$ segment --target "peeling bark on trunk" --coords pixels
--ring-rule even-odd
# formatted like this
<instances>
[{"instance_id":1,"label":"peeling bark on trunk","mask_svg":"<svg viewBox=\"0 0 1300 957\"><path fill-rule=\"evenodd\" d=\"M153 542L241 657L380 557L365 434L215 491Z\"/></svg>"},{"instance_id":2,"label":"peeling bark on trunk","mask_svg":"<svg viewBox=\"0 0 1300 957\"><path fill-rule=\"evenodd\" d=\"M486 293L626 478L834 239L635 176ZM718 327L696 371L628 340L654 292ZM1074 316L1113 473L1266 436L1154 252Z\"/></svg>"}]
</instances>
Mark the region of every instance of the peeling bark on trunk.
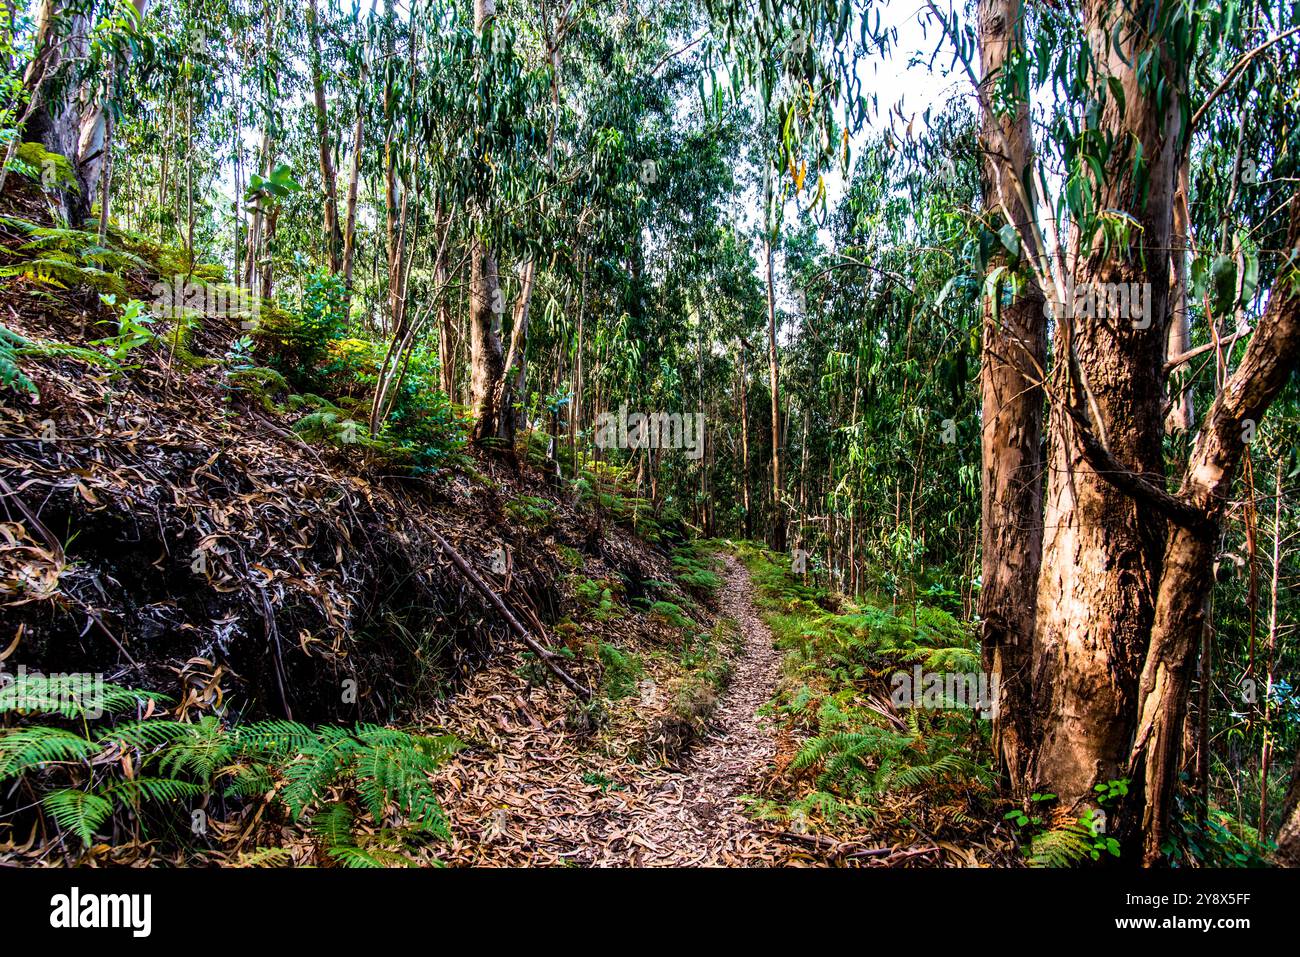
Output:
<instances>
[{"instance_id":1,"label":"peeling bark on trunk","mask_svg":"<svg viewBox=\"0 0 1300 957\"><path fill-rule=\"evenodd\" d=\"M475 239L472 246L469 315L471 374L470 380L472 413L475 419L473 439L478 442L498 436L500 411L497 404L499 397L498 385L505 369L501 338L499 305L501 296L496 259L481 239Z\"/></svg>"},{"instance_id":2,"label":"peeling bark on trunk","mask_svg":"<svg viewBox=\"0 0 1300 957\"><path fill-rule=\"evenodd\" d=\"M1096 784L1125 776L1134 726L1138 679L1152 624L1166 528L1163 516L1138 502L1089 462L1079 424L1059 401L1052 408L1043 560L1039 580L1033 672L1035 714L1043 733L1033 775L1035 789L1057 793L1064 807L1078 812L1091 805ZM1081 248L1076 235L1072 259L1074 289L1087 290L1087 284L1150 283L1149 314L1144 323L1127 317L1059 315L1055 347L1056 371L1068 401L1087 411L1088 425L1104 449L1124 468L1163 488L1162 415L1172 201L1179 158L1179 98L1173 92L1159 111L1146 83L1139 84L1135 69L1146 35L1128 14L1105 0L1089 0L1084 15L1096 61L1096 84L1118 83L1124 92L1125 109L1111 96L1099 117L1103 133L1116 144L1098 192L1097 209L1122 211L1135 221L1128 250L1093 236L1091 247ZM1133 180L1134 145L1141 144L1148 178L1142 187ZM1169 71L1168 61L1155 48L1152 69ZM1186 87L1170 77L1170 91Z\"/></svg>"},{"instance_id":3,"label":"peeling bark on trunk","mask_svg":"<svg viewBox=\"0 0 1300 957\"><path fill-rule=\"evenodd\" d=\"M88 39L89 19L85 12L70 12L79 5L63 0L42 0L37 16L33 49L35 53L24 75L24 85L30 97L28 116L23 132L23 140L39 142L46 150L64 156L76 172L79 158L80 116L73 73L75 60L85 57ZM68 189L60 192L63 216L78 226L79 195Z\"/></svg>"},{"instance_id":4,"label":"peeling bark on trunk","mask_svg":"<svg viewBox=\"0 0 1300 957\"><path fill-rule=\"evenodd\" d=\"M475 423L472 434L474 443L498 439L504 411L500 406L505 365L501 335L501 315L504 305L499 279L496 255L483 238L475 236L471 242L469 306L470 362L470 397ZM480 37L489 20L495 16L495 0L474 0L475 33Z\"/></svg>"},{"instance_id":5,"label":"peeling bark on trunk","mask_svg":"<svg viewBox=\"0 0 1300 957\"><path fill-rule=\"evenodd\" d=\"M984 668L995 677L998 696L993 720L994 752L1017 794L1029 786L1024 776L1035 740L1030 675L1037 582L1042 552L1043 463L1041 450L1044 394L1039 378L1046 367L1047 327L1041 292L1031 277L1012 303L996 308L991 299L984 302L984 339L980 386L982 398L982 587L979 601ZM1016 225L1027 243L1033 242L1028 225L1030 214L1013 183L1023 179L1032 157L1027 101L1012 116L998 115L993 108L994 90L1010 51L1021 45L1022 12L1019 0L982 0L978 11L981 61L982 146L986 211Z\"/></svg>"},{"instance_id":6,"label":"peeling bark on trunk","mask_svg":"<svg viewBox=\"0 0 1300 957\"><path fill-rule=\"evenodd\" d=\"M1190 223L1188 217L1190 191L1189 174L1189 159L1185 156L1180 166L1177 192L1174 199L1171 253L1172 286L1170 296L1170 317L1166 352L1168 361L1173 361L1191 349L1190 313L1188 306L1188 280L1187 251L1190 235ZM1171 433L1190 431L1194 422L1193 394L1190 385L1181 390L1171 381L1168 413L1166 417L1166 430Z\"/></svg>"}]
</instances>

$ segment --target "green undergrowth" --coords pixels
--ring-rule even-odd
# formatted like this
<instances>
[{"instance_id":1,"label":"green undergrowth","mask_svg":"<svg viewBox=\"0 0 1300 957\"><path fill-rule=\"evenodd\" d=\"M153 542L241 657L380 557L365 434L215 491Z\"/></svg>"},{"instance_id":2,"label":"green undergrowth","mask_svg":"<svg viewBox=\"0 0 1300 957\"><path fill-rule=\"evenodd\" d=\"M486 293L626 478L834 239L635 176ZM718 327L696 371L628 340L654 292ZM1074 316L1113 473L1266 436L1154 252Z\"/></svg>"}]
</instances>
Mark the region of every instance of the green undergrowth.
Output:
<instances>
[{"instance_id":1,"label":"green undergrowth","mask_svg":"<svg viewBox=\"0 0 1300 957\"><path fill-rule=\"evenodd\" d=\"M706 732L716 710L720 695L732 679L734 657L739 652L742 639L736 623L723 617L712 628L684 631L681 645L671 651L661 649L653 653L653 657L672 659L671 678L657 691L658 709L649 720L642 757L663 760L674 760Z\"/></svg>"},{"instance_id":2,"label":"green undergrowth","mask_svg":"<svg viewBox=\"0 0 1300 957\"><path fill-rule=\"evenodd\" d=\"M734 661L743 640L734 620L707 615L690 593L711 595L721 584L714 544L679 543L673 552L671 580L641 579L638 596L628 596L629 581L620 575L585 576L582 554L560 545L559 558L569 572L566 578L573 612L555 627L565 655L593 662L598 670L597 699L569 722L572 729L585 733L600 730L595 746L623 742L615 751L637 762L673 761L708 728L720 694L732 677ZM641 644L631 647L621 640L630 621L654 623ZM528 679L547 680L529 660L523 670ZM695 576L692 582L682 582L682 575Z\"/></svg>"},{"instance_id":3,"label":"green undergrowth","mask_svg":"<svg viewBox=\"0 0 1300 957\"><path fill-rule=\"evenodd\" d=\"M242 396L261 410L289 419L290 428L307 441L363 452L411 474L429 474L467 464L465 423L441 390L437 355L421 346L405 359L386 414L370 432L371 402L388 343L352 329L341 280L325 271L308 271L297 289L276 300L262 298L226 281L223 266L194 262L189 253L111 224L102 238L97 231L43 225L14 216L0 214L0 228L20 241L0 247L0 281L21 283L30 295L52 302L75 289L98 293L108 316L97 324L107 331L83 346L59 342L35 342L7 329L0 331L0 389L35 393L27 363L73 358L116 374L137 367L145 351L156 350L170 366L215 370L229 396ZM201 332L235 336L223 355L201 355L196 346ZM19 153L20 173L44 158Z\"/></svg>"},{"instance_id":4,"label":"green undergrowth","mask_svg":"<svg viewBox=\"0 0 1300 957\"><path fill-rule=\"evenodd\" d=\"M679 662L684 671L715 691L721 691L731 680L734 670L733 659L740 653L743 642L743 637L735 620L721 617L712 629L695 633L684 641L679 656Z\"/></svg>"},{"instance_id":5,"label":"green undergrowth","mask_svg":"<svg viewBox=\"0 0 1300 957\"><path fill-rule=\"evenodd\" d=\"M309 727L292 721L272 720L231 727L212 714L181 722L164 716L165 696L67 676L20 675L0 685L0 787L20 787L33 798L30 812L63 837L66 851L75 857L103 839L117 845L150 844L189 856L214 848L217 816L261 803L308 832L322 862L345 866L375 867L409 863L432 842L448 837L447 821L430 785L429 774L462 745L453 737L425 735L377 725Z\"/></svg>"},{"instance_id":6,"label":"green undergrowth","mask_svg":"<svg viewBox=\"0 0 1300 957\"><path fill-rule=\"evenodd\" d=\"M617 700L635 693L638 682L644 674L644 665L639 655L623 651L608 643L602 642L598 646L598 654L602 669L601 692L611 700Z\"/></svg>"},{"instance_id":7,"label":"green undergrowth","mask_svg":"<svg viewBox=\"0 0 1300 957\"><path fill-rule=\"evenodd\" d=\"M672 554L673 573L678 585L699 597L712 598L721 586L722 580L718 572L720 561L717 554L717 543L705 540L693 540L678 546Z\"/></svg>"},{"instance_id":8,"label":"green undergrowth","mask_svg":"<svg viewBox=\"0 0 1300 957\"><path fill-rule=\"evenodd\" d=\"M800 743L777 794L750 802L754 816L809 828L898 816L913 798L921 794L949 826L976 825L975 815L990 813L992 777L989 767L989 722L951 700L916 698L928 706L914 708L900 693L896 675L923 672L973 676L980 664L974 629L945 611L920 604L904 607L851 602L837 599L792 573L789 560L747 542L735 547L751 574L758 607L785 656L780 691L767 708Z\"/></svg>"}]
</instances>

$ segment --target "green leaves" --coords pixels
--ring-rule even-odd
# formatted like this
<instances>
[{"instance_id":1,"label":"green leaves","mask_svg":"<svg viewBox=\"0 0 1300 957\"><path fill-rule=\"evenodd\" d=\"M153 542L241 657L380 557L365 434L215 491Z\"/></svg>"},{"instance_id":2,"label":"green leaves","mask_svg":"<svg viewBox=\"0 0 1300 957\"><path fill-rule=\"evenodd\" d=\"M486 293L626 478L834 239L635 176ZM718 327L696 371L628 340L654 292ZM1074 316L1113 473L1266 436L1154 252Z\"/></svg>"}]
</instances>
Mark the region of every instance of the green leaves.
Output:
<instances>
[{"instance_id":1,"label":"green leaves","mask_svg":"<svg viewBox=\"0 0 1300 957\"><path fill-rule=\"evenodd\" d=\"M216 716L206 715L193 724L156 718L126 722L90 735L43 723L44 718L16 727L0 728L0 782L25 775L38 793L45 791L40 804L58 825L90 845L96 832L117 809L129 809L141 820L142 805L172 805L197 801L216 791L223 777L231 782L226 794L256 800L266 797L284 804L295 820L309 814L331 853L341 846L340 863L354 864L366 859L395 863L406 859L390 850L358 848L351 834L356 813L367 813L376 826L385 826L391 816L400 821L400 830L386 830L389 847L402 846L407 834L446 838L449 829L429 776L463 745L454 736L417 734L386 726L363 724L351 729L326 725L314 729L296 722L272 720L229 730ZM148 695L108 686L113 708L148 699ZM12 713L24 701L6 685L0 709ZM86 709L41 707L46 714L87 718ZM37 682L30 689L50 697L51 689Z\"/></svg>"},{"instance_id":2,"label":"green leaves","mask_svg":"<svg viewBox=\"0 0 1300 957\"><path fill-rule=\"evenodd\" d=\"M1260 261L1257 253L1243 250L1236 256L1220 254L1210 257L1205 255L1197 256L1191 263L1189 275L1189 295L1195 303L1203 302L1207 296L1212 314L1223 316L1230 315L1239 307L1246 307L1253 300L1260 282Z\"/></svg>"},{"instance_id":3,"label":"green leaves","mask_svg":"<svg viewBox=\"0 0 1300 957\"><path fill-rule=\"evenodd\" d=\"M74 732L59 728L35 725L26 727L0 729L0 782L52 764L77 762L86 760L100 752L100 745Z\"/></svg>"},{"instance_id":4,"label":"green leaves","mask_svg":"<svg viewBox=\"0 0 1300 957\"><path fill-rule=\"evenodd\" d=\"M1020 252L1020 242L1019 237L1014 225L1010 223L1006 223L999 229L998 234L1000 240L1004 248L1014 257L1018 257Z\"/></svg>"},{"instance_id":5,"label":"green leaves","mask_svg":"<svg viewBox=\"0 0 1300 957\"><path fill-rule=\"evenodd\" d=\"M157 341L159 337L152 331L153 318L148 312L144 303L136 299L131 299L124 307L118 319L118 330L115 336L91 341L91 345L107 347L110 358L119 366L136 350ZM107 295L101 297L105 304L111 306L116 305L116 296Z\"/></svg>"},{"instance_id":6,"label":"green leaves","mask_svg":"<svg viewBox=\"0 0 1300 957\"><path fill-rule=\"evenodd\" d=\"M113 801L94 793L72 788L68 788L51 792L42 799L41 804L54 818L59 827L75 834L87 848L92 843L95 831L107 820L113 809Z\"/></svg>"},{"instance_id":7,"label":"green leaves","mask_svg":"<svg viewBox=\"0 0 1300 957\"><path fill-rule=\"evenodd\" d=\"M277 202L290 196L303 188L293 177L291 167L284 163L278 163L273 169L269 177L264 178L256 173L250 175L249 185L245 193L245 201L264 211Z\"/></svg>"},{"instance_id":8,"label":"green leaves","mask_svg":"<svg viewBox=\"0 0 1300 957\"><path fill-rule=\"evenodd\" d=\"M17 349L28 346L27 340L0 325L0 387L12 389L19 392L37 393L36 387L30 378L23 372L18 363Z\"/></svg>"}]
</instances>

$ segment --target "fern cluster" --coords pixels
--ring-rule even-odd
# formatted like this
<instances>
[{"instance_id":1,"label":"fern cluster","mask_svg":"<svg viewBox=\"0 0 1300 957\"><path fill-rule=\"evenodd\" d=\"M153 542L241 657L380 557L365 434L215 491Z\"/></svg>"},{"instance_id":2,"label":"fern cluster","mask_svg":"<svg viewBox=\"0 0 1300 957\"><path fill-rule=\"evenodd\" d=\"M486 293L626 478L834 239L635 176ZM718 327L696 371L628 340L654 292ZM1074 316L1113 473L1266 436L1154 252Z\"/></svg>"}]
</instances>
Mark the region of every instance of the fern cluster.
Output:
<instances>
[{"instance_id":1,"label":"fern cluster","mask_svg":"<svg viewBox=\"0 0 1300 957\"><path fill-rule=\"evenodd\" d=\"M33 382L24 373L19 364L20 352L31 344L24 338L0 325L0 388L10 388L16 391L33 393L37 391Z\"/></svg>"},{"instance_id":2,"label":"fern cluster","mask_svg":"<svg viewBox=\"0 0 1300 957\"><path fill-rule=\"evenodd\" d=\"M123 274L129 270L149 270L149 264L135 253L102 242L97 232L65 227L45 227L13 216L1 216L0 225L28 236L28 241L7 253L18 261L0 266L0 278L22 278L35 284L60 289L88 286L106 294L123 295L127 289Z\"/></svg>"},{"instance_id":3,"label":"fern cluster","mask_svg":"<svg viewBox=\"0 0 1300 957\"><path fill-rule=\"evenodd\" d=\"M158 809L173 809L158 822L176 832L176 806L188 825L194 812L182 806L206 807L214 798L272 802L284 808L292 820L308 822L327 857L345 866L383 866L410 861L400 852L413 842L448 836L447 822L430 783L430 773L461 746L454 737L424 735L376 725L310 727L296 722L272 720L230 728L212 714L191 723L150 716L166 701L162 696L96 683L95 701L71 692L67 677L25 675L0 687L0 783L21 779L40 797L39 807L59 828L89 847L114 819L121 827L158 817Z\"/></svg>"},{"instance_id":4,"label":"fern cluster","mask_svg":"<svg viewBox=\"0 0 1300 957\"><path fill-rule=\"evenodd\" d=\"M758 591L757 600L779 645L785 649L788 681L775 702L775 711L800 733L804 743L789 765L799 779L812 781L812 791L797 795L782 812L786 817L825 820L871 816L890 801L924 793L933 805L949 797L957 807L968 807L970 795L990 792L993 782L982 744L988 729L967 710L892 706L888 687L890 674L918 664L927 672L963 675L979 671L979 653L972 629L943 610L921 605L906 608L866 604L837 608L835 599L804 583L789 567L789 561L743 543L739 549Z\"/></svg>"},{"instance_id":5,"label":"fern cluster","mask_svg":"<svg viewBox=\"0 0 1300 957\"><path fill-rule=\"evenodd\" d=\"M18 145L9 161L9 168L23 176L40 184L44 187L62 189L78 190L78 182L70 161L66 156L47 150L41 142L31 141Z\"/></svg>"},{"instance_id":6,"label":"fern cluster","mask_svg":"<svg viewBox=\"0 0 1300 957\"><path fill-rule=\"evenodd\" d=\"M674 575L678 583L700 595L705 597L714 595L721 585L721 577L716 573L717 559L702 543L694 542L675 548L672 558Z\"/></svg>"}]
</instances>

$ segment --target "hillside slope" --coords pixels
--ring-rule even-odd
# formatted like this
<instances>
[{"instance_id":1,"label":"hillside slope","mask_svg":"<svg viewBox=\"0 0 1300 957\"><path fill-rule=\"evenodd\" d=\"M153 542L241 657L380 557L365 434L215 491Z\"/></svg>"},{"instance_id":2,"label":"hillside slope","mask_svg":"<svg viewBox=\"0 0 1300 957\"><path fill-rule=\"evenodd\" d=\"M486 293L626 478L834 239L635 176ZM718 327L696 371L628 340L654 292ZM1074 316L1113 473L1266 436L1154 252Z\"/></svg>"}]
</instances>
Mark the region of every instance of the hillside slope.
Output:
<instances>
[{"instance_id":1,"label":"hillside slope","mask_svg":"<svg viewBox=\"0 0 1300 957\"><path fill-rule=\"evenodd\" d=\"M624 496L617 474L595 462L574 482L557 482L547 462L493 454L479 459L453 446L442 468L417 468L379 443L347 442L336 430L302 429L344 397L302 396L242 348L239 314L157 309L158 291L175 252L114 231L103 246L92 235L40 225L37 202L19 195L0 227L7 276L0 285L0 308L12 374L0 398L0 648L9 673L91 673L114 685L166 695L169 715L186 722L217 715L224 727L255 719L410 724L487 665L528 674L521 688L567 699L559 714L576 735L594 735L611 726L610 705L645 679L678 680L692 669L679 663L684 643L707 644L716 622L707 602L716 579L689 549L672 558L682 534L658 526L645 503ZM441 535L539 642L556 650L569 674L599 694L584 706L522 647L504 618L439 546ZM643 752L683 747L701 716L666 721L643 708L611 720ZM192 267L189 282L219 287L213 271ZM533 709L517 698L501 704L512 721ZM66 842L61 852L76 860L75 842ZM664 650L653 662L637 651Z\"/></svg>"}]
</instances>

